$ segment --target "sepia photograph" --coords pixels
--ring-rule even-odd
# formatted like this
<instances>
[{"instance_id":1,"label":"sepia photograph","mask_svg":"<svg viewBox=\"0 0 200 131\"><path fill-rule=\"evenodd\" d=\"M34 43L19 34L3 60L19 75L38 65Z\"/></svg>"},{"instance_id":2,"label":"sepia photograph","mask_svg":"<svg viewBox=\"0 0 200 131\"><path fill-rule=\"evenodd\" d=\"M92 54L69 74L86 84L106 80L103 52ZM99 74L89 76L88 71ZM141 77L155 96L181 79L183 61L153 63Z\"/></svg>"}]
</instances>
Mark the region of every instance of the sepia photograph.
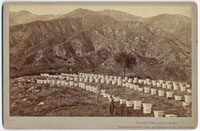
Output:
<instances>
[{"instance_id":1,"label":"sepia photograph","mask_svg":"<svg viewBox=\"0 0 200 131\"><path fill-rule=\"evenodd\" d=\"M36 2L32 4L28 3L10 3L5 10L7 15L5 17L7 25L7 35L6 49L7 57L4 53L4 60L6 60L7 79L8 87L4 87L7 91L7 102L8 107L6 111L9 117L35 117L52 118L56 117L69 118L86 118L90 117L97 118L136 118L147 118L156 119L160 118L168 120L178 118L193 118L197 109L197 82L197 76L195 75L197 63L195 56L197 56L194 26L195 17L192 3L170 4L157 4L119 3L115 4L107 3L83 3L45 4L41 4Z\"/></svg>"}]
</instances>

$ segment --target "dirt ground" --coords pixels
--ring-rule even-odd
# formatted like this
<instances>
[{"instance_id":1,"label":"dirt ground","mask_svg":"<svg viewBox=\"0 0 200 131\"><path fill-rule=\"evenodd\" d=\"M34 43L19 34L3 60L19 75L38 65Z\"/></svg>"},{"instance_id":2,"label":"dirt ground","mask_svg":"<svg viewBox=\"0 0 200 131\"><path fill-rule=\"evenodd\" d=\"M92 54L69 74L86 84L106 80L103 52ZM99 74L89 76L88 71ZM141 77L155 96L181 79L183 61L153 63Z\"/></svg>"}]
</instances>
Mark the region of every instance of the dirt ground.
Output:
<instances>
[{"instance_id":1,"label":"dirt ground","mask_svg":"<svg viewBox=\"0 0 200 131\"><path fill-rule=\"evenodd\" d=\"M34 80L37 76L32 77L25 77L32 80L31 82L20 82L14 79L11 80L10 93L10 115L13 116L98 116L102 117L107 116L125 116L148 117L154 117L153 113L146 115L143 114L142 110L134 110L133 107L126 107L126 105L120 105L119 103L115 103L114 114L111 115L109 111L109 100L103 96L99 97L98 102L96 98L97 97L95 93L89 92L85 90L78 87L73 88L64 86L56 86L58 85L51 86L47 84L37 84ZM127 88L108 85L103 84L102 88L106 90L106 92L115 96L129 100L140 100L146 103L152 103L153 105L152 110L164 110L166 114L175 114L179 117L191 117L192 113L191 111L191 107L183 107L182 104L183 101L176 101L173 99L168 99L165 97L160 97L156 95L155 96L141 92L135 91L132 89ZM90 85L96 85L95 83Z\"/></svg>"}]
</instances>

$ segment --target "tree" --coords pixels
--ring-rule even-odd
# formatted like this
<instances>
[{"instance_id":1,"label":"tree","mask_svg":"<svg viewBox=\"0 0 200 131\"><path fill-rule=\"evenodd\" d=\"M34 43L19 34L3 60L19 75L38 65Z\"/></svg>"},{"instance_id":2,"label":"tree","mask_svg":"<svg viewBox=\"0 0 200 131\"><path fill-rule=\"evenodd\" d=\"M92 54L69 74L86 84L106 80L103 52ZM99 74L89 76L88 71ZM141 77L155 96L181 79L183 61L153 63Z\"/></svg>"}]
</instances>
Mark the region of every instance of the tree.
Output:
<instances>
[{"instance_id":1,"label":"tree","mask_svg":"<svg viewBox=\"0 0 200 131\"><path fill-rule=\"evenodd\" d=\"M124 71L123 69L124 75L125 77L125 72L126 68L131 68L132 66L137 64L136 59L132 54L123 52L121 52L119 53L114 56L114 60L123 67Z\"/></svg>"}]
</instances>

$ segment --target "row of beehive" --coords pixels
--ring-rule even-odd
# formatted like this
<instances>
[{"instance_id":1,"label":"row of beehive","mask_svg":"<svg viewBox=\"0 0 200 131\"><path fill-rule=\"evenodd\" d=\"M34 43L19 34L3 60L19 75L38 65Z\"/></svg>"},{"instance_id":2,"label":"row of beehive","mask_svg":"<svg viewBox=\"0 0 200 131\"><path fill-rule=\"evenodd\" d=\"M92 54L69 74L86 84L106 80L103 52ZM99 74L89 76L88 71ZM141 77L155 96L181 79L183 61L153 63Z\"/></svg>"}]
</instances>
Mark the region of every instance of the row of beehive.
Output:
<instances>
[{"instance_id":1,"label":"row of beehive","mask_svg":"<svg viewBox=\"0 0 200 131\"><path fill-rule=\"evenodd\" d=\"M127 83L122 83L122 86L128 87L132 89L133 87L134 89L135 90L140 92L151 93L153 95L159 94L157 95L161 96L165 96L165 93L167 98L172 98L174 93L175 92L170 91L160 90L159 89L157 94L157 89L148 87L139 87L139 85L131 84L133 83L125 82ZM48 80L39 80L37 81L43 81L45 85L46 84L55 84L68 86L70 86L68 85L73 86L73 81L56 80L52 80L46 79ZM83 81L80 78L78 79L77 75L74 75L68 74L65 76L70 76L72 77L66 80ZM185 95L184 98L185 96L185 101L188 101L182 104L184 105L190 105L191 97L190 95ZM182 100L182 96L178 95L175 95L175 100ZM164 89L168 88L166 89L172 89L172 86L170 85L167 86L163 85L162 88ZM185 91L186 90L186 86L180 86L180 89L181 91ZM191 89L187 89L187 92L190 93L191 93ZM176 86L174 86L174 90L177 90ZM73 80L72 76L76 77ZM114 85L116 84L112 82L113 86ZM92 84L91 78L89 82L91 82ZM97 83L98 83L98 81L94 81ZM150 81L148 78L147 81ZM162 82L161 79L160 82ZM115 78L114 76L113 78ZM39 83L41 82L37 82Z\"/></svg>"},{"instance_id":2,"label":"row of beehive","mask_svg":"<svg viewBox=\"0 0 200 131\"><path fill-rule=\"evenodd\" d=\"M158 80L143 79L133 78L124 77L124 78L120 76L115 76L101 75L97 74L81 73L77 74L79 75L73 74L66 74L62 73L61 75L55 75L41 74L41 76L43 76L53 78L66 78L66 80L71 80L84 82L88 82L92 83L92 82L104 84L109 84L121 86L125 86L122 84L127 83L142 84L156 87L171 88L175 89L173 90L178 90L179 87L184 90L184 88L191 88L190 84L181 82L170 81Z\"/></svg>"},{"instance_id":3,"label":"row of beehive","mask_svg":"<svg viewBox=\"0 0 200 131\"><path fill-rule=\"evenodd\" d=\"M187 88L191 88L190 84L185 83L181 82L176 82L160 80L141 79L135 78L131 79L133 78L124 77L123 80L121 76L117 77L118 76L106 76L94 74L79 73L80 77L79 80L81 81L88 82L92 82L106 84L110 84L120 86L125 86L126 83L130 83L147 85L150 86L166 88L170 89L179 90L183 91ZM84 74L86 75L83 75ZM97 77L94 77L95 76Z\"/></svg>"},{"instance_id":4,"label":"row of beehive","mask_svg":"<svg viewBox=\"0 0 200 131\"><path fill-rule=\"evenodd\" d=\"M114 102L118 103L122 105L126 105L127 108L133 108L133 110L142 110L144 114L150 114L152 113L152 108L153 104L149 103L142 103L142 101L140 100L133 100L121 99L120 97L112 96L114 101ZM79 87L86 90L87 91L91 91L89 92L97 93L99 89L94 86L88 85L84 83L79 83ZM158 110L154 110L153 113L154 111L154 116L157 117L177 117L177 115L173 114L165 114L165 112L163 111ZM111 99L111 95L105 92L107 91L103 90L100 90L100 94L104 97L109 99L110 102Z\"/></svg>"},{"instance_id":5,"label":"row of beehive","mask_svg":"<svg viewBox=\"0 0 200 131\"><path fill-rule=\"evenodd\" d=\"M129 77L125 77L125 80L129 80L128 81L123 83L120 81L121 77L113 76L105 76L106 78L110 77L112 79L113 77L112 84L113 85L117 84L116 83L116 79L118 78L117 86L118 84L118 86L122 84L122 86L128 87L132 89L133 87L134 89L134 90L147 93L152 93L150 94L154 95L158 94L160 96L165 96L165 93L167 98L172 98L174 93L175 92L170 91L160 90L159 89L157 94L157 89L148 87L139 87L139 85L132 84L128 78ZM83 79L83 77L78 77L78 75L74 74L64 74L68 79L66 80L71 80L78 81L82 82L82 81L91 83L96 82L94 83L99 83L98 78L100 77L102 78L100 82L103 83L102 81L104 76L103 75L91 74L87 74L83 73L83 74L80 73L79 75L87 76L91 76L90 77L88 82L87 77ZM73 86L73 81L69 81L59 80L50 80L46 79L48 80L38 80L44 82L44 84L48 83L49 84L55 84L69 86ZM156 83L157 87L161 87L164 89L172 89L172 87L173 87L171 83L169 84L168 85L163 83L163 80L159 80L159 81L160 82ZM191 96L189 95L185 95L185 102L183 102L183 105L190 105L191 101ZM190 88L190 85L189 87L187 83L186 86L183 86L183 84L180 84L180 91L186 91L186 88ZM176 100L182 100L182 96L176 95L174 96ZM138 82L141 83L141 81L148 82L150 81L150 79L146 79L146 81L139 79ZM174 86L173 90L178 90L177 86ZM191 89L187 89L187 92L190 93L191 93ZM109 82L109 80L105 82L107 83L105 84L111 84L106 82ZM155 84L155 81L152 81L153 85ZM92 77L95 77L96 75L96 78L92 79ZM51 75L45 75L47 77ZM134 80L137 80L137 78L134 78ZM57 77L64 76L62 75L61 75ZM96 81L93 81L94 80Z\"/></svg>"},{"instance_id":6,"label":"row of beehive","mask_svg":"<svg viewBox=\"0 0 200 131\"><path fill-rule=\"evenodd\" d=\"M132 108L132 106L134 110L139 110L143 109L143 113L146 114L151 114L152 112L152 105L151 103L142 103L142 101L138 100L132 100L134 101L124 99L120 99L120 97L113 97L114 101L115 102L119 102L119 104L124 104L127 106L125 107ZM88 85L83 82L76 83L72 81L67 81L69 82L63 81L58 82L60 83L55 83L57 84L65 86L74 87L79 87L86 90L87 91L94 92L92 93L97 93L98 89L98 88L94 86ZM153 111L154 112L154 116L157 117L164 117L162 116L169 117L175 117L178 115L172 114L163 114L166 112L162 111L154 110L156 111ZM102 90L100 91L102 96L107 98L110 99L111 99L111 95L109 95L109 94L104 91L106 90ZM45 85L45 80L39 80L39 82L43 81L42 83L44 82ZM47 82L46 84L48 84ZM137 85L136 87L138 87Z\"/></svg>"},{"instance_id":7,"label":"row of beehive","mask_svg":"<svg viewBox=\"0 0 200 131\"><path fill-rule=\"evenodd\" d=\"M95 74L83 73L79 73L79 76L81 76L85 78L89 78L88 77L97 79L104 78L106 80L113 80L117 81L118 80L123 82L134 83L144 84L149 85L161 87L162 85L164 86L171 85L169 86L173 85L174 87L178 85L179 86L181 87L186 86L188 88L190 88L190 84L183 82L167 81L161 80L157 80L143 79L139 79L135 77L136 78L132 78L124 77L124 78L120 76L115 76L101 75Z\"/></svg>"},{"instance_id":8,"label":"row of beehive","mask_svg":"<svg viewBox=\"0 0 200 131\"><path fill-rule=\"evenodd\" d=\"M136 91L143 92L148 94L150 93L152 95L157 95L161 97L167 96L165 97L168 98L173 98L173 96L175 100L179 101L183 100L183 96L181 95L174 95L174 92L172 91L166 91L162 89L159 89L147 87L139 87L139 85L135 85L133 84L127 87ZM183 103L184 106L189 106L192 102L192 96L190 95L184 95L184 99L185 101ZM188 90L190 94L192 92Z\"/></svg>"}]
</instances>

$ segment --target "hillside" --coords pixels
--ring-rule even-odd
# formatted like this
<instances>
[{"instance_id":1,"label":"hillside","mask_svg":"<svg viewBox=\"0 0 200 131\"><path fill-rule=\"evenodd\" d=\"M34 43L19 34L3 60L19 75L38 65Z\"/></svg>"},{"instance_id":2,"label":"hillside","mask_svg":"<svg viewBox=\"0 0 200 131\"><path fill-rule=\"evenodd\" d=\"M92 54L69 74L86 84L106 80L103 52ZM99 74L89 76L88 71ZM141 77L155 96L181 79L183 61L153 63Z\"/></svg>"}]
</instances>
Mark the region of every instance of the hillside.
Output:
<instances>
[{"instance_id":1,"label":"hillside","mask_svg":"<svg viewBox=\"0 0 200 131\"><path fill-rule=\"evenodd\" d=\"M74 71L88 71L95 70L96 72L107 73L122 74L123 68L120 64L115 61L115 57L121 53L127 54L135 59L136 63L127 69L129 75L133 75L141 77L150 77L156 79L179 80L185 80L190 81L191 67L191 44L185 44L183 40L173 35L174 32L171 32L163 29L164 27L159 28L153 24L135 21L120 21L109 15L104 15L92 11L79 9L68 14L53 20L43 21L37 21L25 24L17 25L10 28L10 65L13 72L22 72L22 69L29 70L29 74L33 70L36 72L45 72L54 70L54 72L67 71L70 67ZM189 34L185 33L185 37L190 38ZM188 31L187 27L181 27L185 28L186 32Z\"/></svg>"},{"instance_id":2,"label":"hillside","mask_svg":"<svg viewBox=\"0 0 200 131\"><path fill-rule=\"evenodd\" d=\"M107 15L119 21L143 21L144 18L142 17L137 16L126 13L121 11L113 10L105 10L97 12L102 15Z\"/></svg>"},{"instance_id":3,"label":"hillside","mask_svg":"<svg viewBox=\"0 0 200 131\"><path fill-rule=\"evenodd\" d=\"M188 17L181 15L175 14L177 15L161 14L163 15L153 16L155 17L146 18L145 22L158 28L160 28L166 31L171 33L185 42L189 44L191 43L191 19Z\"/></svg>"},{"instance_id":4,"label":"hillside","mask_svg":"<svg viewBox=\"0 0 200 131\"><path fill-rule=\"evenodd\" d=\"M10 24L9 22L10 26L12 26L22 24L29 23L35 21L40 21L38 20L43 21L50 20L56 17L56 16L51 14L43 15L37 15L27 11L22 10L24 11L13 12L9 12L9 20Z\"/></svg>"}]
</instances>

